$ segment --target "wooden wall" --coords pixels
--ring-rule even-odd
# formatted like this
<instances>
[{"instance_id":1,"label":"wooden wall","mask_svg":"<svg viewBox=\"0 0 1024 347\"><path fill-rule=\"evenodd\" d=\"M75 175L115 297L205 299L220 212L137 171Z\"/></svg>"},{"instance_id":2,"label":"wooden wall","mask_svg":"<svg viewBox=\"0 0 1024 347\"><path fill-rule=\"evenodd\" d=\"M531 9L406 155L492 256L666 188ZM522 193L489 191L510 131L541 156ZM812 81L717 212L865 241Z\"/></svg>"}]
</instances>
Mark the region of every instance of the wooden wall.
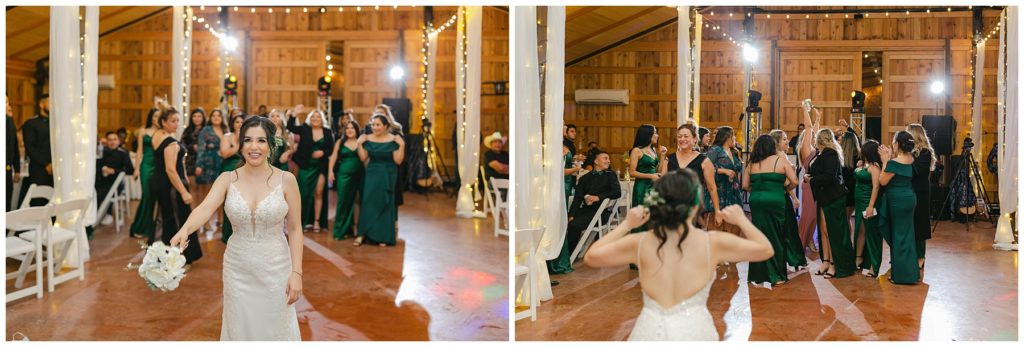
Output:
<instances>
[{"instance_id":1,"label":"wooden wall","mask_svg":"<svg viewBox=\"0 0 1024 347\"><path fill-rule=\"evenodd\" d=\"M414 106L407 132L420 133L422 56L420 52L424 7L365 6L360 12L349 6L341 13L334 7L322 14L313 6L304 14L299 6L286 13L283 7L275 7L272 14L263 6L254 13L243 7L236 12L227 7L227 19L240 46L228 59L230 73L239 77L239 106L253 114L259 105L282 109L301 103L311 107L316 103L316 80L327 72L326 47L340 42L345 53L332 56L335 76L332 86L333 97L344 99L345 109L354 108L359 122L364 123L375 105L385 97L398 97L403 90ZM152 105L153 96L169 95L171 68L171 11L167 10L100 38L99 74L114 74L116 88L99 92L99 133L123 127L133 130L144 124L144 114ZM192 53L190 107L203 107L208 112L219 104L224 76L219 56L220 41L203 28L203 24L195 23ZM453 28L444 32L439 39L437 78L435 93L437 118L435 132L440 152L449 166L455 164L451 133L455 118L455 81L454 56L456 32ZM484 6L482 65L482 81L509 80L508 56L508 13L498 8ZM32 114L31 74L35 67L8 60L7 86L13 102L19 116ZM482 96L481 133L508 132L508 96ZM405 63L407 76L404 87L393 85L386 73L395 63ZM437 27L448 20L457 7L436 7L432 8ZM219 18L215 5L202 9L194 6L195 14L211 24Z\"/></svg>"},{"instance_id":2,"label":"wooden wall","mask_svg":"<svg viewBox=\"0 0 1024 347\"><path fill-rule=\"evenodd\" d=\"M860 20L833 14L828 19L818 14L806 19L801 15L754 16L754 36L762 54L754 69L753 88L764 93L761 103L766 128L774 118L775 127L793 133L802 119L798 102L809 97L824 110L823 123L835 127L839 117L848 117L851 90L862 89L862 51L883 51L882 87L865 88L876 95L871 100L883 116L883 137L890 139L893 132L906 123L920 122L920 115L935 114L936 99L926 90L931 80L945 76L948 95L938 102L940 112L950 102L949 112L958 122L957 147L969 132L972 18L969 12L902 14L873 14ZM670 148L674 147L676 111L676 25L672 24L566 68L565 121L579 126L577 143L581 148L589 141L597 141L601 147L614 153L622 153L631 146L636 127L648 122L659 127L660 143ZM704 27L701 56L700 112L697 116L702 126L713 127L724 125L740 128L739 114L745 103L740 49L722 36L723 30L736 38L742 35L742 14L729 18L726 11L717 11L715 16L705 15L705 23L722 27L721 32ZM994 37L989 41L986 59L983 114L984 148L985 155L995 140L995 78L998 40ZM630 104L625 106L601 105L575 105L573 97L574 90L591 88L630 89ZM985 30L991 30L998 21L999 11L986 10L984 14ZM995 177L985 173L990 190L995 190Z\"/></svg>"}]
</instances>

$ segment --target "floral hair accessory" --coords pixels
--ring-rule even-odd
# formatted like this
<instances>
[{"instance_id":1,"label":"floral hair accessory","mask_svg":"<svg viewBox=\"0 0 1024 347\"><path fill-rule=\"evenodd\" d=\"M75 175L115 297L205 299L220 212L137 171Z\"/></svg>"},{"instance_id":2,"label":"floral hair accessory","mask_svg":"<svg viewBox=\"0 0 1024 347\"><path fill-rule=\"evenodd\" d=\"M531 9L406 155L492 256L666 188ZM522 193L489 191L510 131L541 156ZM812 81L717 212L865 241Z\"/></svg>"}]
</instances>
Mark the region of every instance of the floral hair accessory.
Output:
<instances>
[{"instance_id":1,"label":"floral hair accessory","mask_svg":"<svg viewBox=\"0 0 1024 347\"><path fill-rule=\"evenodd\" d=\"M652 208L667 202L662 198L658 192L652 189L646 195L643 201L643 205L649 208Z\"/></svg>"}]
</instances>

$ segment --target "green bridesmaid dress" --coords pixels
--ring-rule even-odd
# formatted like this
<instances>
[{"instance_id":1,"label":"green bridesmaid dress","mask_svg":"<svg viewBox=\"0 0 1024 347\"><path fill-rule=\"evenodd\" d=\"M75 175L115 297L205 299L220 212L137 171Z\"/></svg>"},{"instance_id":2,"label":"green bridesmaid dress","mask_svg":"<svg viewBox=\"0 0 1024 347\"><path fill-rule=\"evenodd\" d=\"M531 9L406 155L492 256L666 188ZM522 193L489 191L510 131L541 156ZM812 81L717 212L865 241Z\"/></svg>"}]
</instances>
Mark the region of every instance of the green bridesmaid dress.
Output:
<instances>
[{"instance_id":1,"label":"green bridesmaid dress","mask_svg":"<svg viewBox=\"0 0 1024 347\"><path fill-rule=\"evenodd\" d=\"M395 201L395 187L398 168L393 159L393 154L399 147L398 143L393 141L380 143L379 142L365 141L362 145L368 156L368 162L365 167L365 172L361 194L360 211L357 231L360 236L364 236L367 242L380 244L395 245L397 240L395 227L397 212L397 207Z\"/></svg>"},{"instance_id":2,"label":"green bridesmaid dress","mask_svg":"<svg viewBox=\"0 0 1024 347\"><path fill-rule=\"evenodd\" d=\"M835 273L834 277L839 278L851 276L856 270L854 251L850 235L848 216L845 204L846 200L843 195L826 204L817 203L818 213L825 218L818 218L818 229L823 230L823 222L827 228L828 238L831 254L831 259ZM823 247L820 243L818 247Z\"/></svg>"},{"instance_id":3,"label":"green bridesmaid dress","mask_svg":"<svg viewBox=\"0 0 1024 347\"><path fill-rule=\"evenodd\" d=\"M799 226L795 208L789 195L783 190L783 199L785 203L785 223L783 227L782 242L785 247L785 255L787 265L792 266L797 269L807 266L807 261L799 234Z\"/></svg>"},{"instance_id":4,"label":"green bridesmaid dress","mask_svg":"<svg viewBox=\"0 0 1024 347\"><path fill-rule=\"evenodd\" d=\"M568 237L562 239L564 240L558 257L547 261L548 272L552 274L564 274L573 272L572 264L570 260L571 252L569 248ZM570 197L573 192L573 188L574 175L564 175L564 184L565 202L568 208L570 201ZM573 160L571 152L567 152L563 158L565 170L573 167Z\"/></svg>"},{"instance_id":5,"label":"green bridesmaid dress","mask_svg":"<svg viewBox=\"0 0 1024 347\"><path fill-rule=\"evenodd\" d=\"M151 193L150 182L155 169L154 158L154 151L152 145L151 136L144 134L142 138L143 153L140 165L140 173L141 197L140 202L135 213L133 222L130 229L131 235L144 237L152 239L156 225L155 218L156 203L155 198Z\"/></svg>"},{"instance_id":6,"label":"green bridesmaid dress","mask_svg":"<svg viewBox=\"0 0 1024 347\"><path fill-rule=\"evenodd\" d=\"M894 174L886 188L886 192L879 213L879 229L883 237L890 245L891 274L890 278L892 282L899 284L915 284L919 278L919 268L917 260L916 243L914 224L914 216L917 200L911 184L912 174L912 166L891 160L886 165L885 171Z\"/></svg>"},{"instance_id":7,"label":"green bridesmaid dress","mask_svg":"<svg viewBox=\"0 0 1024 347\"><path fill-rule=\"evenodd\" d=\"M653 180L644 178L635 178L632 193L631 206L638 206L643 204L644 199L649 191L653 188ZM647 174L656 174L660 160L656 157L651 157L644 153L642 153L636 164L636 171ZM641 226L630 231L633 233L646 231L647 230L646 226Z\"/></svg>"},{"instance_id":8,"label":"green bridesmaid dress","mask_svg":"<svg viewBox=\"0 0 1024 347\"><path fill-rule=\"evenodd\" d=\"M364 167L355 150L350 149L343 144L339 143L337 162L335 172L335 181L334 185L337 191L337 202L333 232L333 237L338 240L346 238L355 225L354 220L354 211L357 193L362 189L362 183L364 171Z\"/></svg>"},{"instance_id":9,"label":"green bridesmaid dress","mask_svg":"<svg viewBox=\"0 0 1024 347\"><path fill-rule=\"evenodd\" d=\"M327 228L326 209L321 209L321 216L314 216L315 212L315 194L318 179L322 173L321 170L321 162L326 157L314 158L310 155L309 160L305 167L300 167L298 171L297 181L301 199L301 221L303 226L312 225L316 219L321 228ZM313 142L313 144L309 149L309 154L324 148L325 136Z\"/></svg>"},{"instance_id":10,"label":"green bridesmaid dress","mask_svg":"<svg viewBox=\"0 0 1024 347\"><path fill-rule=\"evenodd\" d=\"M222 166L221 173L230 172L234 171L239 165L242 159L240 155L238 153L228 158L224 158ZM230 221L226 214L226 211L223 211L221 218L222 242L227 243L232 233L232 226Z\"/></svg>"},{"instance_id":11,"label":"green bridesmaid dress","mask_svg":"<svg viewBox=\"0 0 1024 347\"><path fill-rule=\"evenodd\" d=\"M288 171L288 162L281 163L280 159L286 149L286 144L285 139L279 136L274 136L274 142L275 150L274 155L271 159L271 165L275 167L284 171Z\"/></svg>"},{"instance_id":12,"label":"green bridesmaid dress","mask_svg":"<svg viewBox=\"0 0 1024 347\"><path fill-rule=\"evenodd\" d=\"M866 219L864 217L864 212L867 208L871 198L872 188L872 177L870 172L865 168L859 168L854 171L855 187L855 224L854 231L855 239L864 238L864 244L862 252L862 261L858 269L866 269L877 275L881 266L882 250L882 238L878 228L878 222L879 218L876 216ZM876 204L883 200L882 191L880 190L876 199ZM863 227L863 233L860 232Z\"/></svg>"},{"instance_id":13,"label":"green bridesmaid dress","mask_svg":"<svg viewBox=\"0 0 1024 347\"><path fill-rule=\"evenodd\" d=\"M783 174L772 172L765 173L752 173L749 178L751 187L749 198L752 222L768 239L774 250L774 255L765 261L757 262L751 262L749 266L748 281L754 283L776 283L788 281L786 265L786 254L783 240L786 212L786 200L784 187L787 177Z\"/></svg>"},{"instance_id":14,"label":"green bridesmaid dress","mask_svg":"<svg viewBox=\"0 0 1024 347\"><path fill-rule=\"evenodd\" d=\"M565 202L567 209L570 204L570 200L569 200L572 195L574 187L573 188L574 175L563 175L564 184ZM573 161L571 152L567 152L564 156L563 160L565 169L569 169L573 168Z\"/></svg>"}]
</instances>

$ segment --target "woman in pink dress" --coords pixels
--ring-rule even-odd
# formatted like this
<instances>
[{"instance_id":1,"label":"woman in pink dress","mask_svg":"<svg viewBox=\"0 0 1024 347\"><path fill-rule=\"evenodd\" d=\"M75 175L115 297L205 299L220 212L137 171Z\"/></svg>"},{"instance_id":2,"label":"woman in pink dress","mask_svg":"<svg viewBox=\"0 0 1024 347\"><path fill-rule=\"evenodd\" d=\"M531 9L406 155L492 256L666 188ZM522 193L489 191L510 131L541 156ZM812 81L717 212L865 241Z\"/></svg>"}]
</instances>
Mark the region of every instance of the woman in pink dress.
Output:
<instances>
[{"instance_id":1,"label":"woman in pink dress","mask_svg":"<svg viewBox=\"0 0 1024 347\"><path fill-rule=\"evenodd\" d=\"M811 246L812 251L817 251L813 242L813 236L815 232L817 223L816 203L813 198L810 185L807 181L801 180L800 191L800 210L798 226L799 226L799 234L803 247ZM810 113L811 107L804 105L804 123L810 125L800 136L798 151L797 151L801 172L797 177L801 177L809 166L811 159L816 155L817 151L813 146L813 136L803 136L816 133L820 125L812 121ZM813 108L818 120L821 116L819 109Z\"/></svg>"}]
</instances>

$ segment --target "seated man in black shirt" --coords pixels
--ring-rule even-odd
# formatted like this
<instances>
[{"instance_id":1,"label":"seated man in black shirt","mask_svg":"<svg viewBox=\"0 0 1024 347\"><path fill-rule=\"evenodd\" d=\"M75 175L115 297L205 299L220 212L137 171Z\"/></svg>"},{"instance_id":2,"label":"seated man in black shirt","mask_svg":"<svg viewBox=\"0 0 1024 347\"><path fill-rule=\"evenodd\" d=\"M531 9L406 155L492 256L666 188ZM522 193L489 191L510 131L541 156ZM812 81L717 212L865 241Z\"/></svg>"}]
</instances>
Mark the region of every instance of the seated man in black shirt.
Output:
<instances>
[{"instance_id":1,"label":"seated man in black shirt","mask_svg":"<svg viewBox=\"0 0 1024 347\"><path fill-rule=\"evenodd\" d=\"M509 179L509 153L503 149L504 145L504 141L500 132L496 132L484 138L484 145L489 149L484 155L484 167L486 176L488 180L493 177L499 179Z\"/></svg>"},{"instance_id":2,"label":"seated man in black shirt","mask_svg":"<svg viewBox=\"0 0 1024 347\"><path fill-rule=\"evenodd\" d=\"M568 213L567 238L570 252L574 250L581 238L583 233L593 218L604 199L617 199L621 197L620 185L616 173L610 170L610 156L605 152L601 151L595 154L594 165L594 170L586 174L579 179L575 188L575 197ZM612 210L606 209L601 217L606 222Z\"/></svg>"},{"instance_id":3,"label":"seated man in black shirt","mask_svg":"<svg viewBox=\"0 0 1024 347\"><path fill-rule=\"evenodd\" d=\"M102 204L103 200L111 189L119 173L123 172L127 175L132 175L135 171L129 155L121 146L120 138L115 131L110 131L105 134L106 142L101 157L97 158L96 171L95 188L97 192L97 203ZM108 225L111 223L110 208L106 211L98 211L98 218L103 215L101 224Z\"/></svg>"}]
</instances>

